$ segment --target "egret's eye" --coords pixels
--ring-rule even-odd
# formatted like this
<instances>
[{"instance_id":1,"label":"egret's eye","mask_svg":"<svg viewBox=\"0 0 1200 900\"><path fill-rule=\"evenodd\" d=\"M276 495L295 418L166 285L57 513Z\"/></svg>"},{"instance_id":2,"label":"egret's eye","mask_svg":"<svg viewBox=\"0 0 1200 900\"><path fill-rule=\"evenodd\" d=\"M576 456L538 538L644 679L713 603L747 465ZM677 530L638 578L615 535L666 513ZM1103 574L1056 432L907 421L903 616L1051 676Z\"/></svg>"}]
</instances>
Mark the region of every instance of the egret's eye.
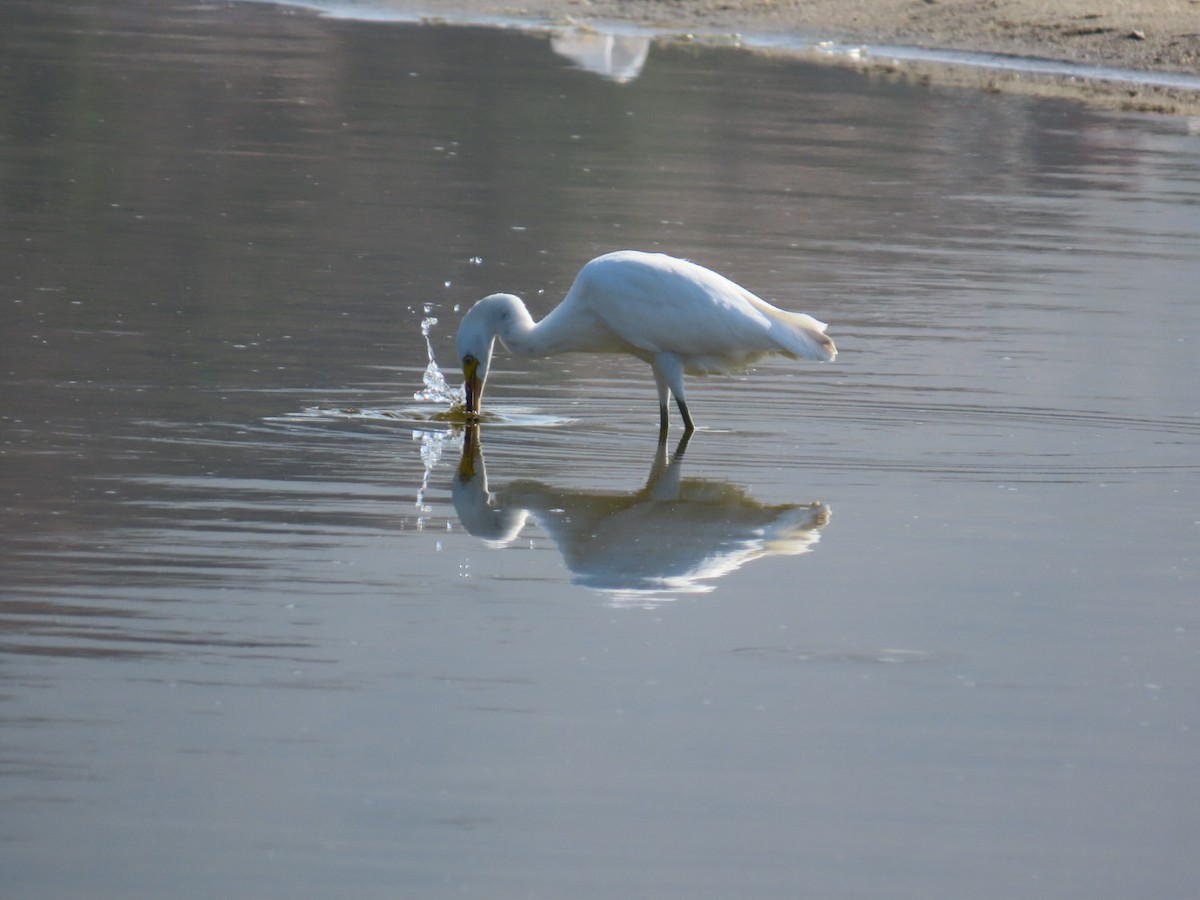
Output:
<instances>
[{"instance_id":1,"label":"egret's eye","mask_svg":"<svg viewBox=\"0 0 1200 900\"><path fill-rule=\"evenodd\" d=\"M476 364L478 363L478 360L472 355L469 354L463 357L463 363L464 367Z\"/></svg>"}]
</instances>

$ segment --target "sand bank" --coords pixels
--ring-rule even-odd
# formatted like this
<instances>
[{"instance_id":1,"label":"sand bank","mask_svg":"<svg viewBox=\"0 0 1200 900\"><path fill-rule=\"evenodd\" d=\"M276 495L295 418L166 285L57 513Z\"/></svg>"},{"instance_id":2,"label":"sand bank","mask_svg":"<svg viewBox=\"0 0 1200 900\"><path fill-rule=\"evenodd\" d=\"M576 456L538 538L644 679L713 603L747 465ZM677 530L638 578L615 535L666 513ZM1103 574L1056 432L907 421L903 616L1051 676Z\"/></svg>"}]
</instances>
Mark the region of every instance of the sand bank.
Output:
<instances>
[{"instance_id":1,"label":"sand bank","mask_svg":"<svg viewBox=\"0 0 1200 900\"><path fill-rule=\"evenodd\" d=\"M394 5L436 16L449 14L598 26L623 22L649 26L668 35L694 34L699 39L715 39L735 35L794 34L813 41L824 39L864 47L854 55L795 50L838 63L868 67L895 77L984 89L1069 97L1116 108L1200 116L1200 0L966 0L507 0L395 0ZM1125 77L1110 79L1091 71L1054 74L896 57L886 49L890 46L1006 55L1123 70ZM1194 84L1180 86L1153 82L1176 74L1190 76Z\"/></svg>"}]
</instances>

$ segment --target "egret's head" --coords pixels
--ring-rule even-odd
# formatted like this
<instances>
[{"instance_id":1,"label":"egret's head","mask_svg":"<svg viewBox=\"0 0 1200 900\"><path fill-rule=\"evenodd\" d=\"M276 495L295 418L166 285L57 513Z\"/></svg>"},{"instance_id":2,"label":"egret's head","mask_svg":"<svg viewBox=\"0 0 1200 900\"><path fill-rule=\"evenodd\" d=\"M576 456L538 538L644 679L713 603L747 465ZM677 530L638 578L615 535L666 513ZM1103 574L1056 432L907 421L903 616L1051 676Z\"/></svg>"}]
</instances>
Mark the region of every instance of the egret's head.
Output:
<instances>
[{"instance_id":1,"label":"egret's head","mask_svg":"<svg viewBox=\"0 0 1200 900\"><path fill-rule=\"evenodd\" d=\"M530 351L526 339L534 326L533 320L519 298L513 295L500 293L483 298L473 306L462 320L457 337L457 353L463 367L467 411L469 415L479 416L481 396L490 366L495 339L499 338L511 350L528 355Z\"/></svg>"},{"instance_id":2,"label":"egret's head","mask_svg":"<svg viewBox=\"0 0 1200 900\"><path fill-rule=\"evenodd\" d=\"M496 330L490 311L490 305L485 302L491 298L485 298L472 307L462 321L458 332L456 344L458 357L463 368L464 386L467 413L472 416L478 416L480 412L481 397L491 362Z\"/></svg>"}]
</instances>

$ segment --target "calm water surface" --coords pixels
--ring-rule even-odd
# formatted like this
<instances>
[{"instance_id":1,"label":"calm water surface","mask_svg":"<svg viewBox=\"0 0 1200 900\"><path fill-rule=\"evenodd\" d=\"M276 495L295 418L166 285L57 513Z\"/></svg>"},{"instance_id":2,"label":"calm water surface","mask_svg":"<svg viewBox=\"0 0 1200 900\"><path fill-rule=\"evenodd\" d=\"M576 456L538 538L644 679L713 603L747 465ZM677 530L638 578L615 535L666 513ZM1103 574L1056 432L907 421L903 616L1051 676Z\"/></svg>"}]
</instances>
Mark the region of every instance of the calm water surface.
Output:
<instances>
[{"instance_id":1,"label":"calm water surface","mask_svg":"<svg viewBox=\"0 0 1200 900\"><path fill-rule=\"evenodd\" d=\"M0 9L0 678L0 896L11 898L387 897L1192 898L1200 882L1200 660L1199 129L1185 120L1117 116L1031 99L936 91L726 50L588 42L583 36L331 20L263 5L11 0ZM826 319L842 353L834 365L774 362L745 377L690 382L697 434L658 446L653 381L640 362L608 358L499 359L488 394L497 415L473 441L436 418L438 404L415 400L428 359L420 322L431 315L433 352L453 372L453 333L466 306L495 289L522 293L538 316L557 303L582 261L616 247L659 249L705 262L779 303Z\"/></svg>"}]
</instances>

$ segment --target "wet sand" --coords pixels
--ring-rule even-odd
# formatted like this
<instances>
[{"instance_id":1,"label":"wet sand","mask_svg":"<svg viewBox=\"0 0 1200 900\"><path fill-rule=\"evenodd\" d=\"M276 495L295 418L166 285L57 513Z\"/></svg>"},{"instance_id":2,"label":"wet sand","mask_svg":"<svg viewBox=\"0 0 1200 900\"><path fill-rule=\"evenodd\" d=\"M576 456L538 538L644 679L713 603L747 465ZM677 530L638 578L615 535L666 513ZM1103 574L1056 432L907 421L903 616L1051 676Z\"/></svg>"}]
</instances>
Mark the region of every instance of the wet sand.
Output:
<instances>
[{"instance_id":1,"label":"wet sand","mask_svg":"<svg viewBox=\"0 0 1200 900\"><path fill-rule=\"evenodd\" d=\"M1200 116L1200 91L1181 87L1068 76L1038 75L924 61L898 61L884 53L869 53L871 45L991 53L1062 61L1151 73L1180 73L1200 77L1200 0L1056 0L1051 5L1041 0L525 0L454 0L437 6L439 12L452 9L471 15L582 23L633 22L680 34L695 33L697 37L780 32L866 45L869 51L856 58L820 55L833 61L865 67L893 77L985 89L1077 98L1109 107ZM431 12L432 3L396 3Z\"/></svg>"}]
</instances>

